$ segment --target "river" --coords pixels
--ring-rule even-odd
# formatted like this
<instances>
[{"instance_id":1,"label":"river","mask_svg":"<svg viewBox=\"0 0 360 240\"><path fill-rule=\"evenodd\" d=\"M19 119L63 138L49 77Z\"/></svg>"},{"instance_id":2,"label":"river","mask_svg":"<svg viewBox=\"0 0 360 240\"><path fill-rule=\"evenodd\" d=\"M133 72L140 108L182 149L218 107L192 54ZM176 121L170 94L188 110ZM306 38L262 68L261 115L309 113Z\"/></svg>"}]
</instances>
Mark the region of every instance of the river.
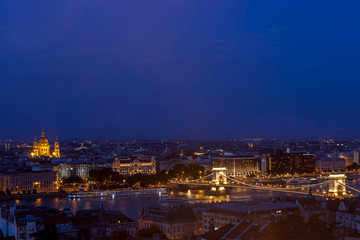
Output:
<instances>
[{"instance_id":1,"label":"river","mask_svg":"<svg viewBox=\"0 0 360 240\"><path fill-rule=\"evenodd\" d=\"M248 201L266 199L276 197L285 196L285 193L266 192L239 188L240 189L232 189L228 195L212 196L204 191L173 192L169 192L164 196L153 195L131 196L106 197L102 198L104 208L114 210L120 211L130 218L136 220L139 212L146 204L154 206L177 204L186 203L184 202L193 203L198 202L205 203L215 201ZM6 200L0 201L3 204L20 204L24 203L30 206L43 207L47 207L61 209L69 208L73 212L79 209L96 209L100 207L101 202L101 198L70 199L66 197L61 198L57 197L51 198L46 198L38 197L40 198ZM174 195L184 200L178 201L166 201L166 195Z\"/></svg>"},{"instance_id":2,"label":"river","mask_svg":"<svg viewBox=\"0 0 360 240\"><path fill-rule=\"evenodd\" d=\"M261 200L278 197L286 196L293 196L293 194L289 194L276 192L271 192L238 188L233 188L228 195L214 196L209 195L208 192L202 191L174 192L169 192L165 195L174 195L184 199L181 201L166 201L166 196L150 195L144 196L120 196L112 198L110 197L106 197L102 199L104 208L114 210L120 211L135 221L139 212L146 204L154 206L155 205L162 205L179 204L187 202L192 203L199 202L204 203L216 201L248 201ZM101 202L101 198L72 199L68 199L67 197L55 197L51 198L47 197L38 197L40 198L18 199L8 200L4 199L0 200L0 204L19 204L24 203L30 206L55 208L58 209L62 209L69 208L74 213L79 209L96 209L100 207ZM355 181L349 181L350 184L360 189L360 180L358 179ZM305 195L295 195L300 197Z\"/></svg>"}]
</instances>

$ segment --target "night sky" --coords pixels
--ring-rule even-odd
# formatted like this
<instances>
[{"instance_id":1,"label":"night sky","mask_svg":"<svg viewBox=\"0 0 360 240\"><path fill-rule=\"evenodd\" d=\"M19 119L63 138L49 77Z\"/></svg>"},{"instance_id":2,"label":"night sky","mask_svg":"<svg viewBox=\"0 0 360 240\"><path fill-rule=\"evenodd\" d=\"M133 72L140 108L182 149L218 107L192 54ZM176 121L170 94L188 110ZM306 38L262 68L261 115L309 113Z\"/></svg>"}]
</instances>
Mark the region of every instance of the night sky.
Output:
<instances>
[{"instance_id":1,"label":"night sky","mask_svg":"<svg viewBox=\"0 0 360 240\"><path fill-rule=\"evenodd\" d=\"M316 138L320 137L351 138L360 136L360 0L339 1L235 0L73 0L50 1L46 0L24 1L1 0L0 8L0 139L32 139L39 136L44 127L50 140L57 136L61 139L181 139L284 138Z\"/></svg>"}]
</instances>

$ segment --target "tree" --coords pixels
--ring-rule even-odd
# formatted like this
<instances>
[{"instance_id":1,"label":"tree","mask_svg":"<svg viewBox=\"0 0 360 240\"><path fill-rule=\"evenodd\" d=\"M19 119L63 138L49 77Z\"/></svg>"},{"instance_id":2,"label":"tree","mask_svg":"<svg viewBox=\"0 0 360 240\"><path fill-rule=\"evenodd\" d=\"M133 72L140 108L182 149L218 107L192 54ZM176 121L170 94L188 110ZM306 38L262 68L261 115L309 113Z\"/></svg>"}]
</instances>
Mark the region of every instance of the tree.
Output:
<instances>
[{"instance_id":1,"label":"tree","mask_svg":"<svg viewBox=\"0 0 360 240\"><path fill-rule=\"evenodd\" d=\"M123 183L126 178L124 177L126 176L121 175L117 172L112 172L110 176L111 176L111 179L109 180L119 183Z\"/></svg>"},{"instance_id":2,"label":"tree","mask_svg":"<svg viewBox=\"0 0 360 240\"><path fill-rule=\"evenodd\" d=\"M29 190L31 189L27 190L27 194L31 194L31 190Z\"/></svg>"},{"instance_id":3,"label":"tree","mask_svg":"<svg viewBox=\"0 0 360 240\"><path fill-rule=\"evenodd\" d=\"M137 183L140 183L142 178L142 174L133 174L135 175L128 176L126 179L126 181L131 187Z\"/></svg>"},{"instance_id":4,"label":"tree","mask_svg":"<svg viewBox=\"0 0 360 240\"><path fill-rule=\"evenodd\" d=\"M68 184L79 183L80 184L85 182L84 179L79 176L71 176L67 178L65 178L64 177L63 182L64 184Z\"/></svg>"},{"instance_id":5,"label":"tree","mask_svg":"<svg viewBox=\"0 0 360 240\"><path fill-rule=\"evenodd\" d=\"M175 165L173 169L169 172L172 178L179 178L181 179L186 178L197 179L203 176L205 176L205 172L206 172L204 167L200 165L192 164L191 164L187 166L183 164L177 164L179 165Z\"/></svg>"},{"instance_id":6,"label":"tree","mask_svg":"<svg viewBox=\"0 0 360 240\"><path fill-rule=\"evenodd\" d=\"M6 190L6 194L9 195L11 195L11 191L7 188Z\"/></svg>"},{"instance_id":7,"label":"tree","mask_svg":"<svg viewBox=\"0 0 360 240\"><path fill-rule=\"evenodd\" d=\"M37 189L33 189L32 193L35 194L37 194Z\"/></svg>"},{"instance_id":8,"label":"tree","mask_svg":"<svg viewBox=\"0 0 360 240\"><path fill-rule=\"evenodd\" d=\"M359 166L358 165L357 163L353 163L345 168L348 170L357 170Z\"/></svg>"},{"instance_id":9,"label":"tree","mask_svg":"<svg viewBox=\"0 0 360 240\"><path fill-rule=\"evenodd\" d=\"M157 183L164 184L164 185L169 183L171 179L171 177L166 170L164 170L160 171L160 172L156 174L156 179Z\"/></svg>"},{"instance_id":10,"label":"tree","mask_svg":"<svg viewBox=\"0 0 360 240\"><path fill-rule=\"evenodd\" d=\"M89 180L94 182L103 183L104 183L110 180L112 175L113 174L114 174L111 168L104 168L100 170L90 170L89 175Z\"/></svg>"}]
</instances>

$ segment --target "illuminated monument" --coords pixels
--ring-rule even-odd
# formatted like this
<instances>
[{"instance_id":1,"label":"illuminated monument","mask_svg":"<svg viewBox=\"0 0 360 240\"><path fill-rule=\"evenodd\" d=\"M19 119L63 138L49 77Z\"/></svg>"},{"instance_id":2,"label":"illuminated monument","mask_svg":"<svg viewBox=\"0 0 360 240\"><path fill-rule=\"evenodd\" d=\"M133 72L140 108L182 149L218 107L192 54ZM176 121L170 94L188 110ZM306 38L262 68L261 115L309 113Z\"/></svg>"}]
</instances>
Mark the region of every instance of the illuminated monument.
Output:
<instances>
[{"instance_id":1,"label":"illuminated monument","mask_svg":"<svg viewBox=\"0 0 360 240\"><path fill-rule=\"evenodd\" d=\"M60 155L59 142L57 138L56 139L54 146L54 150L51 154L49 142L45 136L44 130L42 130L41 138L40 138L38 142L35 137L33 150L31 153L31 157L51 157L60 158Z\"/></svg>"}]
</instances>

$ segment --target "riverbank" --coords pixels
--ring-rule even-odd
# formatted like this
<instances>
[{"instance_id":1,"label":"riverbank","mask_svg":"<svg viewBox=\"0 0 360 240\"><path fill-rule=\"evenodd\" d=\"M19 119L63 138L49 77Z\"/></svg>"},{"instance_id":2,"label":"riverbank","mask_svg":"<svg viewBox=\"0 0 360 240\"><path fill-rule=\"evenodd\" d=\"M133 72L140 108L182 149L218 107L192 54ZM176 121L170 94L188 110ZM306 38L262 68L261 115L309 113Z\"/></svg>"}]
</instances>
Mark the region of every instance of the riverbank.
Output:
<instances>
[{"instance_id":1,"label":"riverbank","mask_svg":"<svg viewBox=\"0 0 360 240\"><path fill-rule=\"evenodd\" d=\"M0 202L3 200L13 200L20 199L18 200L29 199L46 198L66 197L68 196L68 193L40 193L36 194L17 194L1 196L0 198Z\"/></svg>"}]
</instances>

